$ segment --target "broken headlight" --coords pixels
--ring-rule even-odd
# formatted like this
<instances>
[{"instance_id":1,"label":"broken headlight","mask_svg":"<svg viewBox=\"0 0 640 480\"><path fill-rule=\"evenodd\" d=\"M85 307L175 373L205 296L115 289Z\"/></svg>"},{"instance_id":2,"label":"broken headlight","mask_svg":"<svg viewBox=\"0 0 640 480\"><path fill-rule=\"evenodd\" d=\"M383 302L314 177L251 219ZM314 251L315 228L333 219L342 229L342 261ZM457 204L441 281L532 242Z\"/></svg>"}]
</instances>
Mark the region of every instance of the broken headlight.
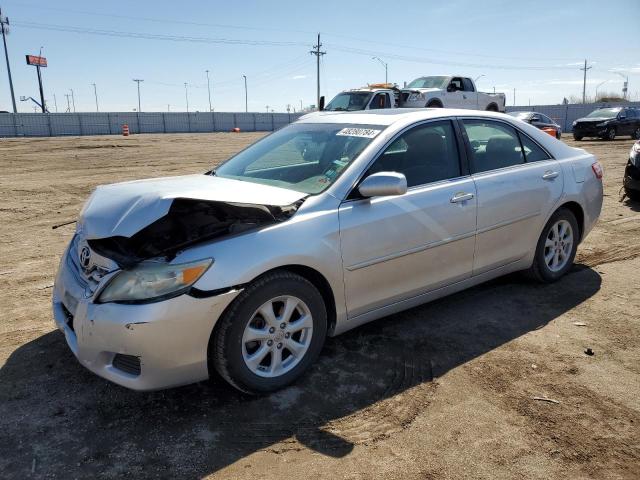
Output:
<instances>
[{"instance_id":1,"label":"broken headlight","mask_svg":"<svg viewBox=\"0 0 640 480\"><path fill-rule=\"evenodd\" d=\"M631 149L630 154L630 161L635 167L640 168L640 141L634 144Z\"/></svg>"},{"instance_id":2,"label":"broken headlight","mask_svg":"<svg viewBox=\"0 0 640 480\"><path fill-rule=\"evenodd\" d=\"M102 303L109 302L137 302L163 299L172 296L176 296L185 292L203 275L213 262L212 258L189 263L174 265L162 263L144 262L129 270L123 270L114 277L101 293L98 301Z\"/></svg>"}]
</instances>

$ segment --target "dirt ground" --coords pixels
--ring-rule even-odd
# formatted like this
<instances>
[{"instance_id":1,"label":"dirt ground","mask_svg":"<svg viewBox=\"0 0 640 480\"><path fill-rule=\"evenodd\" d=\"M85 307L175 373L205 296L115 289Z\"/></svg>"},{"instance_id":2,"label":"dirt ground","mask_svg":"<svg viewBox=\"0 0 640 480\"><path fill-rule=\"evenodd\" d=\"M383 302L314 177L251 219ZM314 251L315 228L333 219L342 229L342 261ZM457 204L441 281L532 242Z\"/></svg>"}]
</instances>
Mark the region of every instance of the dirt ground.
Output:
<instances>
[{"instance_id":1,"label":"dirt ground","mask_svg":"<svg viewBox=\"0 0 640 480\"><path fill-rule=\"evenodd\" d=\"M189 478L492 479L638 479L640 472L640 205L619 201L619 190L631 140L579 142L579 146L596 154L605 167L605 205L599 224L579 249L576 267L558 284L541 286L513 275L376 322L328 341L319 361L301 381L279 393L260 398L245 397L218 380L156 393L135 393L103 380L80 367L53 324L50 308L51 289L59 258L74 229L73 225L52 230L50 226L74 219L91 189L97 184L146 177L202 172L262 134L193 134L0 140L0 428L0 478ZM534 400L533 396L551 398L559 403ZM595 355L583 353L588 346Z\"/></svg>"}]
</instances>

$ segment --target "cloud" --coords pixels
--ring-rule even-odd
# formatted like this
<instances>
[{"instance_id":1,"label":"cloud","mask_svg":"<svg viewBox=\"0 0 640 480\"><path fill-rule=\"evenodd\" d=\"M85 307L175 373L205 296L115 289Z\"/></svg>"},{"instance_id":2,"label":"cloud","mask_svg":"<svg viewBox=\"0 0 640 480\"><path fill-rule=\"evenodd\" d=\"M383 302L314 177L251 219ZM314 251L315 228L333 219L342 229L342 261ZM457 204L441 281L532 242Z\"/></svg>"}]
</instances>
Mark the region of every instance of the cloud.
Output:
<instances>
[{"instance_id":1,"label":"cloud","mask_svg":"<svg viewBox=\"0 0 640 480\"><path fill-rule=\"evenodd\" d=\"M292 77L293 80L297 80L304 79L308 77L308 75L296 75Z\"/></svg>"},{"instance_id":2,"label":"cloud","mask_svg":"<svg viewBox=\"0 0 640 480\"><path fill-rule=\"evenodd\" d=\"M619 73L617 72L624 73L640 73L640 65L636 65L638 66L630 67L617 67L609 69L608 71L614 73Z\"/></svg>"}]
</instances>

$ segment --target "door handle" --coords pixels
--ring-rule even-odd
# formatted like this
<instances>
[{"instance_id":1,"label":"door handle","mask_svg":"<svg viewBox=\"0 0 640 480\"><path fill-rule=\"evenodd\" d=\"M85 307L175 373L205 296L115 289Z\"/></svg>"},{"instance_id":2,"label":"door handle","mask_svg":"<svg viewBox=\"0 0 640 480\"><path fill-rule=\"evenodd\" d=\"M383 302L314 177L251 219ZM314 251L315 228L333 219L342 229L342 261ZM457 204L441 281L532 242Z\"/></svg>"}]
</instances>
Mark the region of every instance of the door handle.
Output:
<instances>
[{"instance_id":1,"label":"door handle","mask_svg":"<svg viewBox=\"0 0 640 480\"><path fill-rule=\"evenodd\" d=\"M471 193L459 192L454 195L450 200L451 203L457 203L462 202L473 199L475 194Z\"/></svg>"},{"instance_id":2,"label":"door handle","mask_svg":"<svg viewBox=\"0 0 640 480\"><path fill-rule=\"evenodd\" d=\"M550 171L546 171L542 176L542 179L547 180L552 180L559 176L559 173L560 172L548 170Z\"/></svg>"}]
</instances>

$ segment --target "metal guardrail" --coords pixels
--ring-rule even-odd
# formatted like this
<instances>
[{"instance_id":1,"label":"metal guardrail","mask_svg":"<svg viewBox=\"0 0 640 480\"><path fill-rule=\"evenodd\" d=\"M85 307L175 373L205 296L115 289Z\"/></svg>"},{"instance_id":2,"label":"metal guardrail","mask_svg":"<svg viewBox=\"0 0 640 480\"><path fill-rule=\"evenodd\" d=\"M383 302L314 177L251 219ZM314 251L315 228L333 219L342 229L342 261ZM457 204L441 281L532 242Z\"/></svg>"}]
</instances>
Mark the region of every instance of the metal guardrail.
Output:
<instances>
[{"instance_id":1,"label":"metal guardrail","mask_svg":"<svg viewBox=\"0 0 640 480\"><path fill-rule=\"evenodd\" d=\"M238 113L216 112L144 112L138 113L118 112L80 113L8 113L0 114L0 137L24 137L69 136L121 134L123 125L127 124L131 133L193 133L229 131L236 127L243 131L274 131L294 121L303 114L297 113Z\"/></svg>"}]
</instances>

